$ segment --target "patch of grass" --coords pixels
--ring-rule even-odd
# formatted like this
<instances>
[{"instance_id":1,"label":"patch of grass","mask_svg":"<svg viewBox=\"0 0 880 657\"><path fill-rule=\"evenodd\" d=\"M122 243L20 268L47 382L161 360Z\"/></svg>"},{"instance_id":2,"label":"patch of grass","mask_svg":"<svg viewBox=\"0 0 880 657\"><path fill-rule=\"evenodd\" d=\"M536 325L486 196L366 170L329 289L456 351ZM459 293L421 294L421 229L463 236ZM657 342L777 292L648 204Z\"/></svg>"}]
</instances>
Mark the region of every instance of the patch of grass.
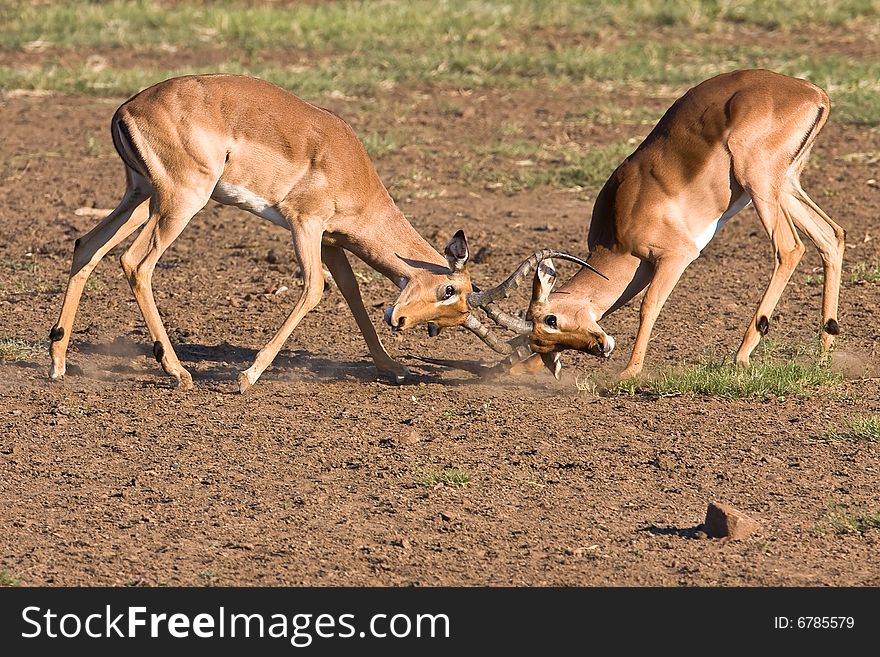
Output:
<instances>
[{"instance_id":1,"label":"patch of grass","mask_svg":"<svg viewBox=\"0 0 880 657\"><path fill-rule=\"evenodd\" d=\"M465 471L456 468L446 467L440 470L432 469L418 469L413 474L415 481L420 485L431 488L441 485L455 487L461 487L472 481L473 475Z\"/></svg>"},{"instance_id":2,"label":"patch of grass","mask_svg":"<svg viewBox=\"0 0 880 657\"><path fill-rule=\"evenodd\" d=\"M711 38L646 40L652 26L679 26L704 36L743 23L779 30L820 29L824 26L849 26L854 30L867 29L880 10L872 0L825 3L802 3L790 0L725 2L676 0L660 3L636 0L613 3L510 0L500 3L471 0L392 2L337 2L259 6L249 2L169 3L156 0L92 2L35 3L6 1L0 27L0 47L25 49L34 52L33 64L0 67L0 88L42 89L96 95L126 95L172 75L199 72L195 67L161 70L103 67L65 62L65 49L76 48L111 53L113 48L231 49L230 59L214 66L214 70L262 76L307 98L336 93L366 97L396 85L419 86L521 88L535 85L581 84L588 81L639 88L642 93L669 95L712 75L739 67L762 66L809 78L830 92L838 120L875 126L880 120L880 63L874 58L859 59L835 53L814 54L807 46L784 51ZM291 58L286 49L292 42L305 56Z\"/></svg>"},{"instance_id":3,"label":"patch of grass","mask_svg":"<svg viewBox=\"0 0 880 657\"><path fill-rule=\"evenodd\" d=\"M20 586L20 582L9 573L6 570L0 571L0 587L16 587Z\"/></svg>"},{"instance_id":4,"label":"patch of grass","mask_svg":"<svg viewBox=\"0 0 880 657\"><path fill-rule=\"evenodd\" d=\"M56 294L62 290L59 287L50 283L38 275L18 277L12 280L11 285L0 284L0 290L15 295L30 295L47 293Z\"/></svg>"},{"instance_id":5,"label":"patch of grass","mask_svg":"<svg viewBox=\"0 0 880 657\"><path fill-rule=\"evenodd\" d=\"M863 262L859 262L854 264L847 274L846 281L851 284L862 285L868 283L875 283L880 281L880 266Z\"/></svg>"},{"instance_id":6,"label":"patch of grass","mask_svg":"<svg viewBox=\"0 0 880 657\"><path fill-rule=\"evenodd\" d=\"M95 158L93 159L106 158L116 156L116 151L109 143L107 140L97 140L94 135L89 135L86 140L84 151L84 156L88 158Z\"/></svg>"},{"instance_id":7,"label":"patch of grass","mask_svg":"<svg viewBox=\"0 0 880 657\"><path fill-rule=\"evenodd\" d=\"M727 359L710 360L698 364L681 366L662 373L652 380L640 384L639 388L660 395L686 394L705 395L734 399L774 395L778 397L796 396L810 396L823 389L840 384L843 380L843 376L832 371L826 361L813 355L775 356L766 352L748 368L740 368ZM625 381L622 385L626 391L631 386Z\"/></svg>"},{"instance_id":8,"label":"patch of grass","mask_svg":"<svg viewBox=\"0 0 880 657\"><path fill-rule=\"evenodd\" d=\"M871 529L880 529L880 512L869 512L844 506L829 503L828 520L831 526L837 534L857 533L862 534Z\"/></svg>"},{"instance_id":9,"label":"patch of grass","mask_svg":"<svg viewBox=\"0 0 880 657\"><path fill-rule=\"evenodd\" d=\"M666 0L661 3L644 0L560 2L528 0L507 0L502 3L468 0L389 2L279 3L271 5L240 1L170 3L157 0L71 0L61 3L34 3L27 0L6 0L0 32L0 46L42 48L87 46L92 47L126 47L169 43L189 47L210 46L264 48L283 43L295 43L299 48L318 49L332 44L343 49L357 49L373 44L386 47L411 49L433 43L502 44L512 36L530 29L556 29L583 36L604 30L678 26L714 31L739 23L780 30L816 29L865 22L877 17L880 10L873 0L840 0L835 2L805 3L799 0L739 0L735 3L712 0Z\"/></svg>"},{"instance_id":10,"label":"patch of grass","mask_svg":"<svg viewBox=\"0 0 880 657\"><path fill-rule=\"evenodd\" d=\"M44 349L41 344L29 341L13 336L2 336L0 339L0 361L19 361L24 360L38 353L42 353Z\"/></svg>"},{"instance_id":11,"label":"patch of grass","mask_svg":"<svg viewBox=\"0 0 880 657\"><path fill-rule=\"evenodd\" d=\"M491 408L491 401L489 402L485 402L479 405L466 408L462 410L450 411L444 411L444 417L464 417L487 416L489 415Z\"/></svg>"},{"instance_id":12,"label":"patch of grass","mask_svg":"<svg viewBox=\"0 0 880 657\"><path fill-rule=\"evenodd\" d=\"M103 282L98 278L94 272L87 280L83 289L87 292L91 292L103 290L105 286Z\"/></svg>"},{"instance_id":13,"label":"patch of grass","mask_svg":"<svg viewBox=\"0 0 880 657\"><path fill-rule=\"evenodd\" d=\"M598 102L585 109L571 112L566 115L566 119L575 123L584 122L607 126L618 125L622 123L634 123L639 124L646 123L655 124L663 113L646 108L628 108L606 102Z\"/></svg>"},{"instance_id":14,"label":"patch of grass","mask_svg":"<svg viewBox=\"0 0 880 657\"><path fill-rule=\"evenodd\" d=\"M37 263L33 260L0 259L0 267L17 272L35 272L37 268Z\"/></svg>"},{"instance_id":15,"label":"patch of grass","mask_svg":"<svg viewBox=\"0 0 880 657\"><path fill-rule=\"evenodd\" d=\"M848 422L845 430L841 432L837 431L829 432L829 438L833 440L880 442L880 415L872 415L853 419Z\"/></svg>"},{"instance_id":16,"label":"patch of grass","mask_svg":"<svg viewBox=\"0 0 880 657\"><path fill-rule=\"evenodd\" d=\"M381 133L375 132L368 132L359 136L361 142L367 151L371 159L377 159L395 152L400 148L400 139L398 135L390 132Z\"/></svg>"},{"instance_id":17,"label":"patch of grass","mask_svg":"<svg viewBox=\"0 0 880 657\"><path fill-rule=\"evenodd\" d=\"M599 385L593 376L589 374L585 375L578 372L575 376L575 387L581 392L592 394L597 394L599 389Z\"/></svg>"},{"instance_id":18,"label":"patch of grass","mask_svg":"<svg viewBox=\"0 0 880 657\"><path fill-rule=\"evenodd\" d=\"M803 278L803 283L808 286L819 286L823 284L823 277L819 275L809 274Z\"/></svg>"},{"instance_id":19,"label":"patch of grass","mask_svg":"<svg viewBox=\"0 0 880 657\"><path fill-rule=\"evenodd\" d=\"M614 170L635 148L633 144L623 142L597 147L582 147L573 143L562 145L533 143L520 140L500 142L487 149L478 150L479 154L497 156L510 160L505 168L487 173L488 187L509 193L549 185L568 188L584 188L595 189L601 187ZM484 161L479 168L484 170L486 165Z\"/></svg>"},{"instance_id":20,"label":"patch of grass","mask_svg":"<svg viewBox=\"0 0 880 657\"><path fill-rule=\"evenodd\" d=\"M83 405L72 406L56 405L48 412L54 416L62 416L74 419L78 419L92 416L100 412L98 409Z\"/></svg>"}]
</instances>

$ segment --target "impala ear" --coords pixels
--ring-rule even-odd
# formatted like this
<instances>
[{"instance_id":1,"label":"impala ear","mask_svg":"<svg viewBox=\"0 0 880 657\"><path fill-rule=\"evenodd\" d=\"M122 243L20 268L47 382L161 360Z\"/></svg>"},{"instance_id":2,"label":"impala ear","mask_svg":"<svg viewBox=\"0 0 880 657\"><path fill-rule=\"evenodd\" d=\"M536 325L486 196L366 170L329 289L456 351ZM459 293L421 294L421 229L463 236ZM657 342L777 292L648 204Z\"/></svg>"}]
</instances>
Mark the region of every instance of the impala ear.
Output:
<instances>
[{"instance_id":1,"label":"impala ear","mask_svg":"<svg viewBox=\"0 0 880 657\"><path fill-rule=\"evenodd\" d=\"M535 273L532 294L532 303L542 303L546 301L556 281L556 272L552 260L548 258L539 263Z\"/></svg>"},{"instance_id":2,"label":"impala ear","mask_svg":"<svg viewBox=\"0 0 880 657\"><path fill-rule=\"evenodd\" d=\"M444 251L446 257L450 268L454 272L461 272L465 267L469 257L469 251L467 241L463 230L459 230L453 236L447 244Z\"/></svg>"},{"instance_id":3,"label":"impala ear","mask_svg":"<svg viewBox=\"0 0 880 657\"><path fill-rule=\"evenodd\" d=\"M544 365L553 375L558 381L561 376L561 370L562 368L560 358L560 352L545 353L540 354Z\"/></svg>"}]
</instances>

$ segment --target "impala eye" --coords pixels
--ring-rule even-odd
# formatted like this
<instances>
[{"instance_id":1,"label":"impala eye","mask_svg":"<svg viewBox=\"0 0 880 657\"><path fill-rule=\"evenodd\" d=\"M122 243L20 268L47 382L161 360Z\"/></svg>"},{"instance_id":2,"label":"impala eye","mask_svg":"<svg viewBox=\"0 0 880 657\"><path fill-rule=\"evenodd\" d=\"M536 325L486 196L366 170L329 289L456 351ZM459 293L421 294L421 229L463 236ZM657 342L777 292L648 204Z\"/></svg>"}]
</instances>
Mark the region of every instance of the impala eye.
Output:
<instances>
[{"instance_id":1,"label":"impala eye","mask_svg":"<svg viewBox=\"0 0 880 657\"><path fill-rule=\"evenodd\" d=\"M450 285L448 285L445 289L444 293L441 300L446 300L450 298L455 294L455 290L454 286Z\"/></svg>"},{"instance_id":2,"label":"impala eye","mask_svg":"<svg viewBox=\"0 0 880 657\"><path fill-rule=\"evenodd\" d=\"M544 323L550 328L558 330L557 317L554 315L549 315L544 318Z\"/></svg>"}]
</instances>

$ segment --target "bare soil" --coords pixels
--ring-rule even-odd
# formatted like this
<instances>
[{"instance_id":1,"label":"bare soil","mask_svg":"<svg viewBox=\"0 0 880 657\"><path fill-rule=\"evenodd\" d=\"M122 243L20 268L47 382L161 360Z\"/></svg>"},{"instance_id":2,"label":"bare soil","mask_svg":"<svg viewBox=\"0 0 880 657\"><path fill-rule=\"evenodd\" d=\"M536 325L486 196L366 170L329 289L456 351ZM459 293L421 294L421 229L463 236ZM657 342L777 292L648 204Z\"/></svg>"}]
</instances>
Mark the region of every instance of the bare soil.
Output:
<instances>
[{"instance_id":1,"label":"bare soil","mask_svg":"<svg viewBox=\"0 0 880 657\"><path fill-rule=\"evenodd\" d=\"M619 347L608 362L566 353L561 382L548 375L487 382L472 374L421 362L415 355L492 363L496 356L466 331L450 330L431 340L422 330L398 336L381 326L384 343L413 371L413 381L397 387L379 379L340 293L331 285L259 383L245 397L237 394L236 377L281 323L297 295L297 270L286 233L241 211L210 204L164 257L154 281L157 300L180 358L195 376L195 391L178 392L154 361L143 321L118 265L119 248L99 266L77 316L67 379L58 385L47 381L46 337L59 312L73 241L97 221L73 210L114 207L122 188L122 170L110 144L107 124L119 100L11 94L0 101L0 336L40 342L40 351L0 363L0 571L27 585L441 585L878 586L880 530L837 532L830 521L834 512L880 512L878 443L828 440L853 417L880 412L878 284L844 285L840 313L842 331L834 362L849 378L839 388L813 396L735 400L700 396L604 395L577 387L589 375L607 377L623 368L636 332L637 303L605 320ZM557 247L583 254L594 191L544 188L506 196L464 170L472 145L497 139L505 125L527 126L527 140L577 139L594 145L645 136L650 126L634 123L571 126L571 113L608 99L600 88L525 92L391 93L379 103L340 98L331 105L361 133L393 130L408 138L375 165L409 220L439 249L459 227L467 231L473 253L486 246L491 256L471 268L476 281L495 283L536 247ZM659 318L647 359L652 370L734 352L771 272L773 252L751 209L737 216L686 272ZM836 124L833 111L802 181L815 200L848 230L847 266L878 262L880 202L877 171L880 132ZM788 343L815 344L821 294L819 257L811 248L795 274L771 322L771 336ZM761 523L759 533L742 542L706 539L696 532L710 501L727 502ZM393 285L356 262L366 303L379 326L382 308L397 296ZM635 92L612 99L624 108L662 111L672 98L646 98ZM472 475L464 486L423 484L429 473L451 467Z\"/></svg>"}]
</instances>

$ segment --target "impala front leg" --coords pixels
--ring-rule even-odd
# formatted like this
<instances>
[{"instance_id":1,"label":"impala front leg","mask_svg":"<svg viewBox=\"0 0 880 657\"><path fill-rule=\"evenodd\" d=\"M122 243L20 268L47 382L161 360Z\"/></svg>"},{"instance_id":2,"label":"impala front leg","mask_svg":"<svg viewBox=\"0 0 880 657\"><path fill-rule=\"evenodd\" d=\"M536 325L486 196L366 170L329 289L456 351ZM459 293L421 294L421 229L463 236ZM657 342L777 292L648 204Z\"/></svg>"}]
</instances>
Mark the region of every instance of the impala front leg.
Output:
<instances>
[{"instance_id":1,"label":"impala front leg","mask_svg":"<svg viewBox=\"0 0 880 657\"><path fill-rule=\"evenodd\" d=\"M320 302L324 287L324 280L321 262L321 238L323 231L322 223L317 219L300 224L297 220L291 221L294 250L303 274L303 288L301 296L285 321L273 337L258 353L253 365L239 375L239 389L243 395L259 378L266 368L270 365L303 317Z\"/></svg>"},{"instance_id":2,"label":"impala front leg","mask_svg":"<svg viewBox=\"0 0 880 657\"><path fill-rule=\"evenodd\" d=\"M365 340L369 351L379 371L393 377L395 381L402 382L409 374L409 370L404 366L396 361L388 354L377 333L374 326L369 317L363 303L358 284L345 252L340 247L322 246L322 257L347 303Z\"/></svg>"},{"instance_id":3,"label":"impala front leg","mask_svg":"<svg viewBox=\"0 0 880 657\"><path fill-rule=\"evenodd\" d=\"M686 268L700 254L697 252L692 254L660 258L656 263L653 277L648 287L640 308L640 322L632 354L627 366L617 377L619 381L636 377L641 373L652 330L660 311Z\"/></svg>"}]
</instances>

